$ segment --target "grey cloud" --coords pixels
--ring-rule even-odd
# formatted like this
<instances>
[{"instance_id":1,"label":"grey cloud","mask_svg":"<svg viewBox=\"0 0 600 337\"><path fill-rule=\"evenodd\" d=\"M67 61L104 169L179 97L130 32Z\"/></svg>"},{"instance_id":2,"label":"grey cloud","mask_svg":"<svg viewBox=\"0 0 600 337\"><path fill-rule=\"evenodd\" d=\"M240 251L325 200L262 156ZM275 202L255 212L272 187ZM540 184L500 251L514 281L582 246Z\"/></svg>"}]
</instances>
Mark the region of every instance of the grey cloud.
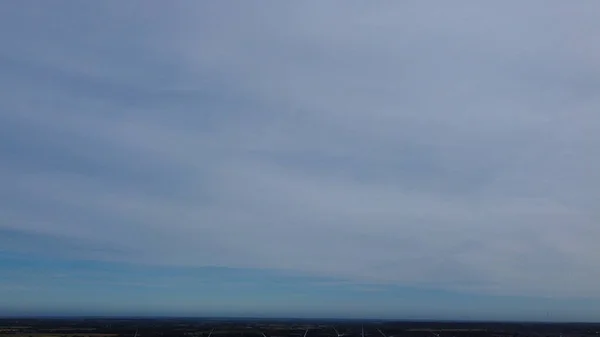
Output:
<instances>
[{"instance_id":1,"label":"grey cloud","mask_svg":"<svg viewBox=\"0 0 600 337\"><path fill-rule=\"evenodd\" d=\"M104 8L79 34L75 28L96 10L70 8L71 18L56 32L21 31L23 45L6 45L10 60L22 60L2 87L15 90L4 101L0 120L32 133L34 148L4 150L14 163L21 163L28 157L41 158L24 173L18 164L5 164L2 174L3 200L18 195L23 204L2 210L20 230L107 242L131 253L123 256L140 263L268 268L339 277L359 282L384 282L507 294L561 294L567 296L599 296L593 281L599 277L597 240L600 236L597 207L600 165L594 150L600 139L599 102L594 94L600 82L600 51L593 42L600 28L593 16L593 2L566 5L557 1L491 4L465 1L464 6L418 2L370 4L350 1L344 6L315 3L277 3L267 9L245 2L235 6L181 1L168 9L154 1L146 7ZM47 14L18 11L24 23L13 21L2 24L21 28L34 21L47 27L65 17L57 7ZM72 154L74 163L50 172L45 154ZM26 207L33 203L51 205L37 214L27 214ZM26 141L15 133L6 139L23 145Z\"/></svg>"}]
</instances>

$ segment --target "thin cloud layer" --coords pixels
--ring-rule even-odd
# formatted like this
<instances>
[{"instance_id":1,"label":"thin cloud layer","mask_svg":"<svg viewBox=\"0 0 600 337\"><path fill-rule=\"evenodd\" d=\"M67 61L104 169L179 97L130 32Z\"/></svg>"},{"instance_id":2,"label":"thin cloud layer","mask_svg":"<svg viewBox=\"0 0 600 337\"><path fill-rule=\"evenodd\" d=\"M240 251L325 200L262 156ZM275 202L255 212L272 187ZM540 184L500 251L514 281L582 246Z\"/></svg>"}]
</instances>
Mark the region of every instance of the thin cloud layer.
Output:
<instances>
[{"instance_id":1,"label":"thin cloud layer","mask_svg":"<svg viewBox=\"0 0 600 337\"><path fill-rule=\"evenodd\" d=\"M600 163L595 145L600 144L600 49L595 41L600 25L596 19L600 4L589 2L530 1L487 4L473 1L453 2L364 3L277 2L267 7L252 3L146 2L41 4L35 8L16 3L2 5L0 62L2 95L0 106L0 200L1 230L17 233L6 250L35 254L174 266L216 266L268 269L366 283L385 283L507 295L600 297L596 281L600 278L599 219ZM45 241L43 252L31 243Z\"/></svg>"}]
</instances>

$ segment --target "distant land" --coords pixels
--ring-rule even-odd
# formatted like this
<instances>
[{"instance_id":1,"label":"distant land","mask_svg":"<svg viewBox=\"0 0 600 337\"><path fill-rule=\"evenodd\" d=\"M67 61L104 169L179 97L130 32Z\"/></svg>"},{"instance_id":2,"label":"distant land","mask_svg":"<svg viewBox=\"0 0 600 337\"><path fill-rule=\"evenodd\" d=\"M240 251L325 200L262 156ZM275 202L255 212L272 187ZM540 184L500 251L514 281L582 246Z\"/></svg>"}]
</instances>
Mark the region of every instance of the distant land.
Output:
<instances>
[{"instance_id":1,"label":"distant land","mask_svg":"<svg viewBox=\"0 0 600 337\"><path fill-rule=\"evenodd\" d=\"M372 319L326 319L288 318L244 317L95 317L86 316L72 317L61 316L47 317L8 317L0 318L0 337L513 337L533 336L538 337L585 337L600 336L600 323L509 322L408 320Z\"/></svg>"}]
</instances>

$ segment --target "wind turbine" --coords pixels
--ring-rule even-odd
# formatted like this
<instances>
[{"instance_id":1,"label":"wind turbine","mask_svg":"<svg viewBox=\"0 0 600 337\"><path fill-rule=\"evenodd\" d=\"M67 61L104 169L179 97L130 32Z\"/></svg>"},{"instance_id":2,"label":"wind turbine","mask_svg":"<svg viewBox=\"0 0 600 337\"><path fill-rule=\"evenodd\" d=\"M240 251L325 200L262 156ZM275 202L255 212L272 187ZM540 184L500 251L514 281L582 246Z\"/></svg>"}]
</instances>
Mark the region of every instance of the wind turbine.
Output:
<instances>
[{"instance_id":1,"label":"wind turbine","mask_svg":"<svg viewBox=\"0 0 600 337\"><path fill-rule=\"evenodd\" d=\"M308 327L305 331L304 335L303 336L303 337L307 337L307 336L309 329Z\"/></svg>"},{"instance_id":2,"label":"wind turbine","mask_svg":"<svg viewBox=\"0 0 600 337\"><path fill-rule=\"evenodd\" d=\"M215 328L213 327L209 333L208 337L211 337L212 333L214 332Z\"/></svg>"}]
</instances>

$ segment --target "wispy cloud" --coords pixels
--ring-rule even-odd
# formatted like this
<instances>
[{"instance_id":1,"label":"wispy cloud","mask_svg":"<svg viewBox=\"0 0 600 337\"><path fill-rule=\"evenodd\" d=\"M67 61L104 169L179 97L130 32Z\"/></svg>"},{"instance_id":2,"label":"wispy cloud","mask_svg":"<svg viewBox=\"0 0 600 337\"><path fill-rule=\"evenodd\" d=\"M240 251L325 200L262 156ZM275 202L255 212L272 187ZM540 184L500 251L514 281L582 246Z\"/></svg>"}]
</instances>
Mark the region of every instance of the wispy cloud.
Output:
<instances>
[{"instance_id":1,"label":"wispy cloud","mask_svg":"<svg viewBox=\"0 0 600 337\"><path fill-rule=\"evenodd\" d=\"M0 102L0 230L13 236L0 238L4 251L165 266L219 266L262 269L340 279L361 284L384 283L488 293L598 297L600 225L597 203L600 196L600 161L595 151L600 139L600 98L600 49L595 41L600 25L594 15L600 8L595 2L511 1L493 4L465 1L463 6L442 3L359 3L283 2L270 4L177 2L173 5L134 1L127 4L99 3L27 6L13 2L1 5Z\"/></svg>"}]
</instances>

